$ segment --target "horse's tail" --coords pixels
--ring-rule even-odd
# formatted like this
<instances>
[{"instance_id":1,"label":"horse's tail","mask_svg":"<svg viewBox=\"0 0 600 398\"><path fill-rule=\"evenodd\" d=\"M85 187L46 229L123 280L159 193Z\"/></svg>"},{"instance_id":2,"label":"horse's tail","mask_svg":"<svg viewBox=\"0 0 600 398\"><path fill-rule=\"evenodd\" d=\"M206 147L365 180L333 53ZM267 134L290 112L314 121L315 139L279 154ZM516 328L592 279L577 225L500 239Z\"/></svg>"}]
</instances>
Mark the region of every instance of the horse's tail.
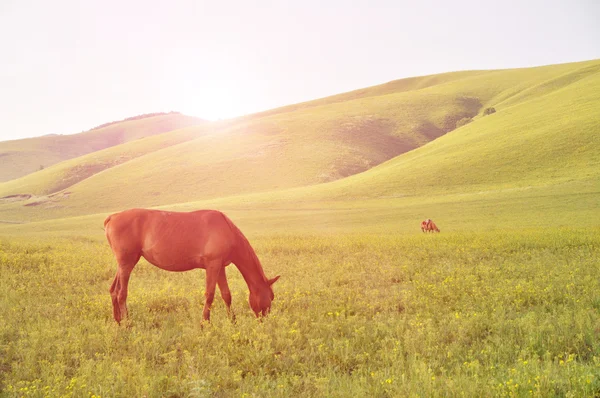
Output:
<instances>
[{"instance_id":1,"label":"horse's tail","mask_svg":"<svg viewBox=\"0 0 600 398\"><path fill-rule=\"evenodd\" d=\"M112 216L113 215L109 215L105 220L103 225L104 227L105 230L106 228L106 227Z\"/></svg>"},{"instance_id":2,"label":"horse's tail","mask_svg":"<svg viewBox=\"0 0 600 398\"><path fill-rule=\"evenodd\" d=\"M112 215L109 215L105 220L103 226L103 228L105 232L105 234L110 246L112 247L112 246L109 235L107 230L107 226L109 222L111 219Z\"/></svg>"}]
</instances>

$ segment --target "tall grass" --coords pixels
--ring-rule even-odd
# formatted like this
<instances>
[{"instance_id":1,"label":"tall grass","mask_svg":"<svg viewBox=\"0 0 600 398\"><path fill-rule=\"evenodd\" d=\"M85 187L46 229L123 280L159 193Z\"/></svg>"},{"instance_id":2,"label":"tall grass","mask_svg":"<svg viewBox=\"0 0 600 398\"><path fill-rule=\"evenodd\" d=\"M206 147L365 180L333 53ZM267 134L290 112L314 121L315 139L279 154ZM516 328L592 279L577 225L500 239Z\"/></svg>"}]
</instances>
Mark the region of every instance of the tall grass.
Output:
<instances>
[{"instance_id":1,"label":"tall grass","mask_svg":"<svg viewBox=\"0 0 600 398\"><path fill-rule=\"evenodd\" d=\"M106 242L88 238L52 239L0 238L0 390L4 396L168 396L177 397L226 396L488 396L492 395L589 396L600 393L600 279L600 230L547 229L516 232L449 233L433 235L311 235L263 235L251 239L268 276L283 275L274 287L276 297L270 317L259 323L247 306L247 288L235 266L227 267L238 323L229 321L223 304L216 299L211 324L200 326L205 272L168 273L143 262L133 271L128 302L133 322L129 329L114 324L108 288L116 267Z\"/></svg>"}]
</instances>

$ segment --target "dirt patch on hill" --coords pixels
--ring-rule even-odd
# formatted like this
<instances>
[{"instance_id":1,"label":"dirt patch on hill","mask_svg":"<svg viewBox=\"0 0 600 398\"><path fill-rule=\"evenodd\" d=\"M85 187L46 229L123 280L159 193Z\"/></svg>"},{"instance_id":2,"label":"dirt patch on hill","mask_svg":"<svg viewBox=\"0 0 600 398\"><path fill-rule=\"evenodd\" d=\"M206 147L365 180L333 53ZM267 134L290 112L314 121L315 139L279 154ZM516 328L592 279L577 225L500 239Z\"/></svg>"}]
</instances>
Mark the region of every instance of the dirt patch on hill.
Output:
<instances>
[{"instance_id":1,"label":"dirt patch on hill","mask_svg":"<svg viewBox=\"0 0 600 398\"><path fill-rule=\"evenodd\" d=\"M42 200L38 200L24 204L24 206L29 207L39 206L44 204L48 201L45 199L40 199Z\"/></svg>"},{"instance_id":2,"label":"dirt patch on hill","mask_svg":"<svg viewBox=\"0 0 600 398\"><path fill-rule=\"evenodd\" d=\"M13 194L15 195L10 195L0 198L0 202L8 203L13 202L29 200L32 196L33 195L27 194Z\"/></svg>"},{"instance_id":3,"label":"dirt patch on hill","mask_svg":"<svg viewBox=\"0 0 600 398\"><path fill-rule=\"evenodd\" d=\"M32 207L41 206L45 208L53 208L64 207L60 203L60 201L69 197L72 192L60 192L45 196L31 197L29 201L23 206Z\"/></svg>"}]
</instances>

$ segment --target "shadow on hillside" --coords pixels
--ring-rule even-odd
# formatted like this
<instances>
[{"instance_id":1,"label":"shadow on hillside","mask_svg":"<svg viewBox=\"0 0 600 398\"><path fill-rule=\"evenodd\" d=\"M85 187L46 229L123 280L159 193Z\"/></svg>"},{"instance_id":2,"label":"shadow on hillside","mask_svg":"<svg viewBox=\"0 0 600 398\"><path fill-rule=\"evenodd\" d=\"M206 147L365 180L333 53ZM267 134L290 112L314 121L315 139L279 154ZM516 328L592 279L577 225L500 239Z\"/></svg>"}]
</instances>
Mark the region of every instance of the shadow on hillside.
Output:
<instances>
[{"instance_id":1,"label":"shadow on hillside","mask_svg":"<svg viewBox=\"0 0 600 398\"><path fill-rule=\"evenodd\" d=\"M445 115L441 126L426 120L416 127L413 134L404 134L398 136L396 121L387 118L367 117L351 117L334 131L334 136L343 143L340 151L341 155L328 169L322 172L319 176L320 182L328 182L363 172L375 166L402 154L415 149L455 129L458 121L464 118L471 118L477 115L482 106L481 102L478 98L470 97L460 97L456 99L458 112Z\"/></svg>"}]
</instances>

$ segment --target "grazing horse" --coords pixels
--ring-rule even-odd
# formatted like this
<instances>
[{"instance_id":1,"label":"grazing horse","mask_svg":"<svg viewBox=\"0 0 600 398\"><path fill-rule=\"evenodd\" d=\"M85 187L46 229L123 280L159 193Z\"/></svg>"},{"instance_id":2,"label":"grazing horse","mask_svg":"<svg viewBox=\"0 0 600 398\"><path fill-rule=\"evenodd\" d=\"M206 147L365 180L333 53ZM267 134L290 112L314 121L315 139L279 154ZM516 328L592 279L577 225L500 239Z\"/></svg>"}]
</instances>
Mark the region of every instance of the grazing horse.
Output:
<instances>
[{"instance_id":1,"label":"grazing horse","mask_svg":"<svg viewBox=\"0 0 600 398\"><path fill-rule=\"evenodd\" d=\"M427 219L421 222L421 228L422 232L440 232L440 231L434 222L430 219Z\"/></svg>"},{"instance_id":2,"label":"grazing horse","mask_svg":"<svg viewBox=\"0 0 600 398\"><path fill-rule=\"evenodd\" d=\"M114 318L119 324L122 318L128 318L126 302L130 274L142 255L150 263L164 270L179 272L202 268L206 270L206 287L203 319L209 321L210 317L210 309L214 299L216 285L218 285L229 315L234 319L234 315L231 311L231 296L226 277L225 267L233 262L241 273L249 289L249 304L257 317L268 315L274 295L271 285L278 280L279 276L272 279L267 279L259 260L247 239L228 217L219 211L205 210L184 213L142 209L131 209L108 216L104 223L106 237L118 263L117 273L110 289Z\"/></svg>"}]
</instances>

